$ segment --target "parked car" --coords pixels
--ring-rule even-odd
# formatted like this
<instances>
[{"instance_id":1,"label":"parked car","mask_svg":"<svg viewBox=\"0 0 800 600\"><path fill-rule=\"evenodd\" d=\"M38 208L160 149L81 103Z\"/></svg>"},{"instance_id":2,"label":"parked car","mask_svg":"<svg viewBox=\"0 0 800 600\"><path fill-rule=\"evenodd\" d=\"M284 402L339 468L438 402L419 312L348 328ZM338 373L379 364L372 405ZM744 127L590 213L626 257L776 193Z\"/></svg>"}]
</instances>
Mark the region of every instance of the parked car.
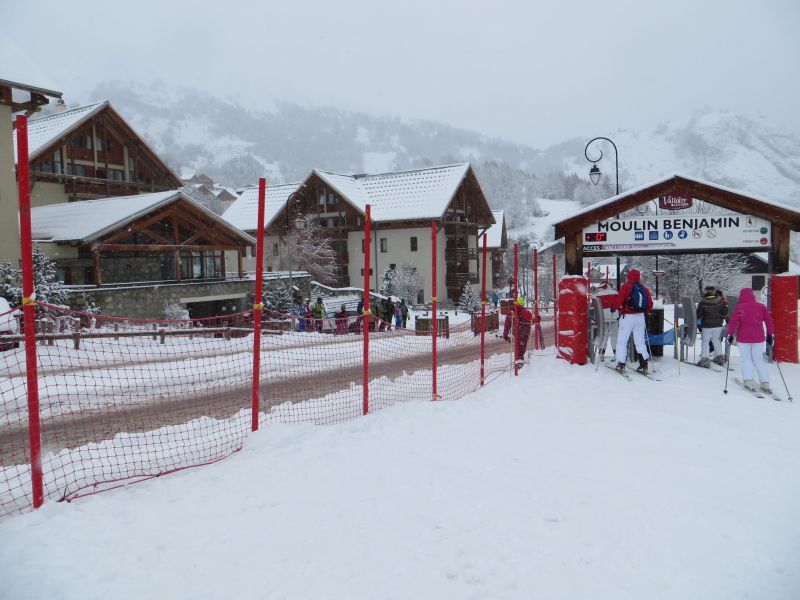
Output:
<instances>
[{"instance_id":1,"label":"parked car","mask_svg":"<svg viewBox=\"0 0 800 600\"><path fill-rule=\"evenodd\" d=\"M15 313L10 312L11 308L7 300L3 298L0 298L0 338L17 333L18 327L18 321ZM12 342L4 343L0 342L0 351L5 351L20 347L19 346L19 342Z\"/></svg>"}]
</instances>

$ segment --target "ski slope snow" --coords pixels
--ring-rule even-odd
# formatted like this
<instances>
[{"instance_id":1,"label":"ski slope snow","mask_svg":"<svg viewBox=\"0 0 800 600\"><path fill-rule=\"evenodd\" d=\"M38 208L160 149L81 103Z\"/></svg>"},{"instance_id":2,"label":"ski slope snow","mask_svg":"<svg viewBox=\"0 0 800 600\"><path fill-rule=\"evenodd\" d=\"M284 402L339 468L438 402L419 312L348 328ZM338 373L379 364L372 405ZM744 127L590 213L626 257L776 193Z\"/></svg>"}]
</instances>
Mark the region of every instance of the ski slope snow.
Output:
<instances>
[{"instance_id":1,"label":"ski slope snow","mask_svg":"<svg viewBox=\"0 0 800 600\"><path fill-rule=\"evenodd\" d=\"M658 366L661 384L637 376L629 383L608 370L570 366L550 355L541 355L514 378L504 374L467 399L453 402L410 402L332 427L270 423L249 437L243 451L219 463L66 503L49 502L38 511L0 521L0 598L19 600L39 598L414 598L681 599L797 599L800 586L800 479L796 465L800 449L800 404L760 400L734 387L722 394L724 375L663 360ZM790 388L800 384L800 366L783 365ZM780 380L773 369L773 384L780 390Z\"/></svg>"}]
</instances>

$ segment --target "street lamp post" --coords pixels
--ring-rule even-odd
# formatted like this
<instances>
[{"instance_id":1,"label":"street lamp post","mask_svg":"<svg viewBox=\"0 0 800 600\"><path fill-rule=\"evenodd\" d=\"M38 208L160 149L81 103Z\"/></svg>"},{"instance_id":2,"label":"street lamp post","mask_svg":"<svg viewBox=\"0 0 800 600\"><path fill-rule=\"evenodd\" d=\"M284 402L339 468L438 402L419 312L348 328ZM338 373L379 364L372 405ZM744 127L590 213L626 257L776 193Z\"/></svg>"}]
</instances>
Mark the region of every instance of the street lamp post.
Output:
<instances>
[{"instance_id":1,"label":"street lamp post","mask_svg":"<svg viewBox=\"0 0 800 600\"><path fill-rule=\"evenodd\" d=\"M292 265L292 244L289 238L290 224L289 214L290 210L294 210L295 215L299 212L304 196L302 191L299 189L288 196L286 203L285 216L285 235L287 248L289 271L290 295L294 304L294 293Z\"/></svg>"},{"instance_id":2,"label":"street lamp post","mask_svg":"<svg viewBox=\"0 0 800 600\"><path fill-rule=\"evenodd\" d=\"M619 184L618 150L614 142L610 138L600 136L594 138L587 143L584 151L585 157L589 162L593 163L590 173L590 180L595 185L599 184L602 174L597 164L603 157L603 151L598 149L599 156L596 160L589 157L588 152L589 146L596 141L603 140L609 142L614 149L615 153L616 190L614 195L619 195L620 191ZM621 285L620 272L620 259L618 255L616 258L616 268L617 290L619 290Z\"/></svg>"}]
</instances>

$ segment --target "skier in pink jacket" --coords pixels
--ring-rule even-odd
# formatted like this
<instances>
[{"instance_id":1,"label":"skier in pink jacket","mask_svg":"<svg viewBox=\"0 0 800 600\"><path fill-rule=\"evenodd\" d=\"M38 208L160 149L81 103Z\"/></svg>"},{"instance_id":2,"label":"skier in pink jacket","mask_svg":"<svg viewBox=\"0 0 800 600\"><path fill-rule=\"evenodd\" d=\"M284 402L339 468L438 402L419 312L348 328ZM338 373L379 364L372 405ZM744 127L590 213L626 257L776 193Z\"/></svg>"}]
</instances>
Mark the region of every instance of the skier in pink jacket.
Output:
<instances>
[{"instance_id":1,"label":"skier in pink jacket","mask_svg":"<svg viewBox=\"0 0 800 600\"><path fill-rule=\"evenodd\" d=\"M774 342L775 329L773 320L765 305L756 301L753 289L745 288L740 291L739 299L728 324L728 343L732 343L735 335L737 341L742 363L742 374L744 386L752 390L756 388L753 373L754 366L759 379L761 389L766 392L771 392L767 367L764 357L763 344L766 338L767 345L771 348ZM764 331L764 325L766 325L766 337Z\"/></svg>"}]
</instances>

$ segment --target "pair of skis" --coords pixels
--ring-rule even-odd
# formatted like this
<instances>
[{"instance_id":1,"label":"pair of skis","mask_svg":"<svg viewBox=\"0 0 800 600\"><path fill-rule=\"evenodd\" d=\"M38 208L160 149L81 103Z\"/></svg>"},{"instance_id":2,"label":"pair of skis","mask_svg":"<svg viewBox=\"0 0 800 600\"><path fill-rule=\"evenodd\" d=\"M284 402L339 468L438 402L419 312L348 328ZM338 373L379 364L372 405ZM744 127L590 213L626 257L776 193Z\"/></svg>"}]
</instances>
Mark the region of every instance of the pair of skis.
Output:
<instances>
[{"instance_id":1,"label":"pair of skis","mask_svg":"<svg viewBox=\"0 0 800 600\"><path fill-rule=\"evenodd\" d=\"M610 364L604 364L605 367L613 371L623 377L629 381L633 381L633 378L629 374L627 370L623 371L618 370L615 366L611 366ZM657 378L651 373L632 369L631 371L649 379L653 381L662 381Z\"/></svg>"},{"instance_id":2,"label":"pair of skis","mask_svg":"<svg viewBox=\"0 0 800 600\"><path fill-rule=\"evenodd\" d=\"M772 391L768 392L759 388L753 389L746 387L742 381L738 378L733 378L732 380L743 389L758 398L764 399L765 398L770 398L776 401L783 401L783 399Z\"/></svg>"}]
</instances>

